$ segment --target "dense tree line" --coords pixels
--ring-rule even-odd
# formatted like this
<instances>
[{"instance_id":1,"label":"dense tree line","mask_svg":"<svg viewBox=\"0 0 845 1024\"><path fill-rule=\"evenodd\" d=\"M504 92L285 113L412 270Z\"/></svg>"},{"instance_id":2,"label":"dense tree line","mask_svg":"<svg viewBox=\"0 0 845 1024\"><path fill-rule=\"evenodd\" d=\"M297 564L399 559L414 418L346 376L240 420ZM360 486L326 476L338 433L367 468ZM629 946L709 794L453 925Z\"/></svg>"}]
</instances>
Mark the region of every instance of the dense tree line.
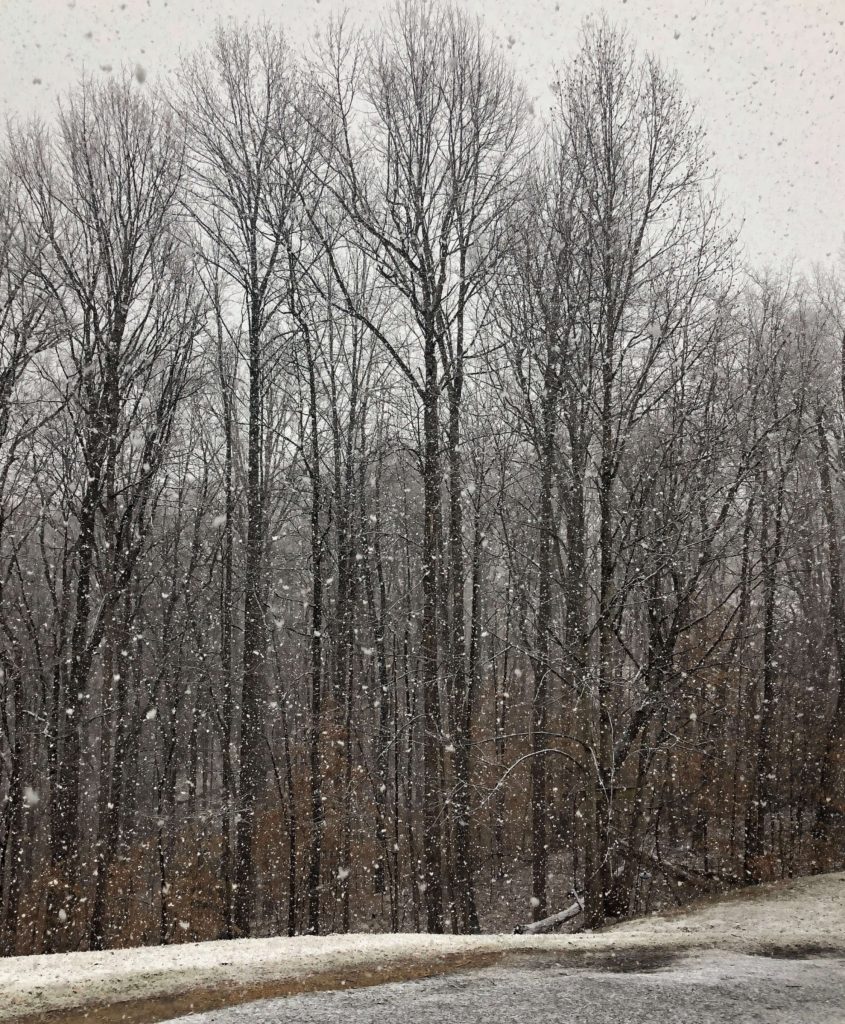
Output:
<instances>
[{"instance_id":1,"label":"dense tree line","mask_svg":"<svg viewBox=\"0 0 845 1024\"><path fill-rule=\"evenodd\" d=\"M284 932L508 929L580 901L590 926L712 888L842 865L845 806L845 613L841 552L845 504L845 285L833 271L760 273L747 266L721 208L702 130L673 75L605 21L589 22L543 116L536 114L494 38L457 8L424 0L401 0L372 35L333 22L310 57L293 51L274 26L224 28L158 92L130 77L82 81L47 123L13 124L4 140L0 186L0 930L5 954Z\"/></svg>"}]
</instances>

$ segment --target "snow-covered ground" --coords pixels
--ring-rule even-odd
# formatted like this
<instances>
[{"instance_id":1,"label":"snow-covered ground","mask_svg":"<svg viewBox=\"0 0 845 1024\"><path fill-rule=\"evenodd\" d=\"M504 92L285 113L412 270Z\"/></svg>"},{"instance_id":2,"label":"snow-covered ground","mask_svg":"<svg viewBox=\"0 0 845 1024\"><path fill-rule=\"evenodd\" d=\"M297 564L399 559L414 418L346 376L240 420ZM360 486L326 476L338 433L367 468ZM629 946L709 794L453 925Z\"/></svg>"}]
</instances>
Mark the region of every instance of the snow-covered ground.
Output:
<instances>
[{"instance_id":1,"label":"snow-covered ground","mask_svg":"<svg viewBox=\"0 0 845 1024\"><path fill-rule=\"evenodd\" d=\"M246 990L306 991L310 988L342 987L345 971L355 985L362 971L376 972L388 981L483 963L485 956L536 953L557 956L576 965L591 957L664 952L676 954L713 950L743 954L824 953L845 956L845 873L835 873L744 891L690 911L641 919L591 934L539 936L492 935L468 937L403 934L258 939L13 958L0 960L0 1022L56 1011L181 997L210 991L231 992L233 1002L243 999Z\"/></svg>"}]
</instances>

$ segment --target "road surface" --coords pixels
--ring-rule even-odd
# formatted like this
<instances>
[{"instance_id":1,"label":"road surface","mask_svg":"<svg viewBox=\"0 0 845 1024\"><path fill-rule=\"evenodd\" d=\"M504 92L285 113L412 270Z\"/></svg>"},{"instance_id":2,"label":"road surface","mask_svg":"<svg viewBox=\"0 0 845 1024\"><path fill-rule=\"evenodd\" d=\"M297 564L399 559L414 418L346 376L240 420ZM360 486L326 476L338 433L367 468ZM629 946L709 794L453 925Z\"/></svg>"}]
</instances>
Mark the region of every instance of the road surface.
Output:
<instances>
[{"instance_id":1,"label":"road surface","mask_svg":"<svg viewBox=\"0 0 845 1024\"><path fill-rule=\"evenodd\" d=\"M516 958L506 965L409 982L272 999L180 1018L184 1024L389 1024L586 1024L845 1024L845 959L840 951L810 948L796 958L710 951L674 956L664 950L577 960L552 956Z\"/></svg>"}]
</instances>

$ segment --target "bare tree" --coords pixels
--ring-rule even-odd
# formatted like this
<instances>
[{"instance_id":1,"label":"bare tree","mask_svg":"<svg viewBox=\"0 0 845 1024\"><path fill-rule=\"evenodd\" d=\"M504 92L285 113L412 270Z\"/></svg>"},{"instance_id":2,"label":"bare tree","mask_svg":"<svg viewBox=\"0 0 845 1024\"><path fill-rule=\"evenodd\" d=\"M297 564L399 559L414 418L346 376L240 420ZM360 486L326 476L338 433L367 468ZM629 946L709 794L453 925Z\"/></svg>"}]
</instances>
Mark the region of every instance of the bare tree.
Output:
<instances>
[{"instance_id":1,"label":"bare tree","mask_svg":"<svg viewBox=\"0 0 845 1024\"><path fill-rule=\"evenodd\" d=\"M158 496L157 474L168 447L187 378L193 337L198 330L199 311L185 242L178 221L183 155L181 126L156 100L145 100L128 80L96 88L89 85L71 95L61 109L58 132L52 137L40 128L15 134L12 148L14 168L31 207L33 220L46 239L43 274L60 286L66 344L59 349L52 375L57 393L67 396L67 428L74 438L84 473L73 513L77 527L72 549L72 600L62 603L66 648L59 651L51 705L51 863L58 883L49 889L47 948L63 948L85 925L76 918L83 844L81 817L83 798L81 778L92 669L100 645L113 650L115 613L144 548ZM92 589L101 554L105 568L100 600L93 601ZM105 875L109 853L101 841L97 863Z\"/></svg>"},{"instance_id":2,"label":"bare tree","mask_svg":"<svg viewBox=\"0 0 845 1024\"><path fill-rule=\"evenodd\" d=\"M350 40L339 25L330 39L329 73L322 78L323 97L331 116L332 134L325 139L329 169L326 185L357 231L354 242L374 261L384 285L396 299L396 331L375 327L362 310L352 307L381 340L419 401L423 411L422 474L424 489L424 603L420 633L423 664L424 738L424 887L429 931L441 931L444 853L438 780L443 770L444 734L440 682L445 669L460 779L456 780L456 845L455 886L462 904L458 909L463 929L477 928L469 855L466 767L467 753L460 726L466 701L467 648L461 488L461 409L466 359L473 346L473 302L497 255L499 221L513 200L512 188L522 148L522 96L489 39L453 7L405 1L397 5L377 40ZM443 537L441 408L444 385L448 401L447 452L450 480L446 550ZM438 627L438 604L451 622L443 651ZM369 115L353 116L359 96Z\"/></svg>"},{"instance_id":3,"label":"bare tree","mask_svg":"<svg viewBox=\"0 0 845 1024\"><path fill-rule=\"evenodd\" d=\"M297 211L310 158L308 124L301 111L302 88L294 57L280 33L266 26L249 30L219 28L211 51L188 61L181 73L180 103L190 112L189 150L192 209L201 233L213 243L207 257L229 281L227 310L244 318L244 347L238 354L245 366L248 393L246 417L246 533L244 571L243 660L240 698L239 783L235 873L234 925L238 934L249 935L255 888L255 807L264 774L265 665L268 643L267 630L265 544L268 493L263 461L266 438L265 404L285 330L281 326L290 302L289 259L298 250Z\"/></svg>"}]
</instances>

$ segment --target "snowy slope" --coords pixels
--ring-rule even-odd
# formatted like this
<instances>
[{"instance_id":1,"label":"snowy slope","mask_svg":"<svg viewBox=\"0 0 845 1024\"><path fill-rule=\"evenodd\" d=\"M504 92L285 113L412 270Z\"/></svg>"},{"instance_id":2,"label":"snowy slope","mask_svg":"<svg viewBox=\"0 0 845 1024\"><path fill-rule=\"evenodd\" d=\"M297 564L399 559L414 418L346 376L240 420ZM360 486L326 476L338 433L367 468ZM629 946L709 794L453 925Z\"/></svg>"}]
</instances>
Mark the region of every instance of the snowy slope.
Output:
<instances>
[{"instance_id":1,"label":"snowy slope","mask_svg":"<svg viewBox=\"0 0 845 1024\"><path fill-rule=\"evenodd\" d=\"M473 937L413 935L361 935L243 940L0 959L0 1022L46 1012L199 993L212 989L255 987L306 989L320 976L331 977L321 987L342 985L344 970L354 978L363 970L378 971L388 980L448 970L493 955L532 951L570 955L644 950L677 952L714 949L743 953L815 949L845 954L845 873L835 873L745 891L688 912L641 919L591 934L536 936L493 935Z\"/></svg>"}]
</instances>

